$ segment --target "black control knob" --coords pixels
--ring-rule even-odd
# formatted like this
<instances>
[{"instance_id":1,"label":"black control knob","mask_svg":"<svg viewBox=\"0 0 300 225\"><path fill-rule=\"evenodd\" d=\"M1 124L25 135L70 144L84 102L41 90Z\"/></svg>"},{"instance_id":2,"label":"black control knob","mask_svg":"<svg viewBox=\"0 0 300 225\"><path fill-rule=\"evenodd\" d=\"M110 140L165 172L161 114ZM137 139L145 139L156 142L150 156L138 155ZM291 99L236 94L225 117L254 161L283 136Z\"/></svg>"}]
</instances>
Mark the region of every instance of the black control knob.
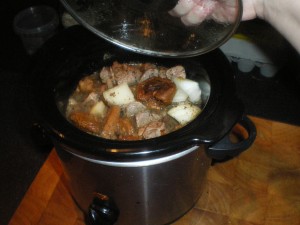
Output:
<instances>
[{"instance_id":1,"label":"black control knob","mask_svg":"<svg viewBox=\"0 0 300 225\"><path fill-rule=\"evenodd\" d=\"M96 193L90 206L89 206L87 222L90 225L112 225L117 221L119 214L119 210L116 205L114 201L109 197L105 195L98 193Z\"/></svg>"}]
</instances>

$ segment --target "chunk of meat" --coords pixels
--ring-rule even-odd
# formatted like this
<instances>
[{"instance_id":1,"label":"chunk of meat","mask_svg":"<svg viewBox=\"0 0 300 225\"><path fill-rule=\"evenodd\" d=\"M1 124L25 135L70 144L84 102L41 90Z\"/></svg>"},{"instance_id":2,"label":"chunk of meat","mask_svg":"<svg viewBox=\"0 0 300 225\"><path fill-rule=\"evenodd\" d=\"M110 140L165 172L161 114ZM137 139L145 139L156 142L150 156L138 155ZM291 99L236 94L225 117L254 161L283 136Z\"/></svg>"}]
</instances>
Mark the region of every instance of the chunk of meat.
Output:
<instances>
[{"instance_id":1,"label":"chunk of meat","mask_svg":"<svg viewBox=\"0 0 300 225\"><path fill-rule=\"evenodd\" d=\"M90 92L87 96L80 104L78 103L76 104L78 105L72 108L74 109L78 108L76 109L83 112L89 112L94 105L98 102L100 98L100 94L99 94L95 92Z\"/></svg>"},{"instance_id":2,"label":"chunk of meat","mask_svg":"<svg viewBox=\"0 0 300 225\"><path fill-rule=\"evenodd\" d=\"M159 77L163 78L167 78L166 74L167 68L160 68L159 73Z\"/></svg>"},{"instance_id":3,"label":"chunk of meat","mask_svg":"<svg viewBox=\"0 0 300 225\"><path fill-rule=\"evenodd\" d=\"M111 67L103 67L100 72L99 74L100 78L103 83L107 83L108 80L112 78L112 74L110 68Z\"/></svg>"},{"instance_id":4,"label":"chunk of meat","mask_svg":"<svg viewBox=\"0 0 300 225\"><path fill-rule=\"evenodd\" d=\"M107 83L107 89L110 89L114 87L115 85L114 80L112 79L108 79L106 85Z\"/></svg>"},{"instance_id":5,"label":"chunk of meat","mask_svg":"<svg viewBox=\"0 0 300 225\"><path fill-rule=\"evenodd\" d=\"M109 89L115 85L118 85L124 83L126 83L130 85L136 83L140 78L142 74L142 73L139 67L133 65L125 64L127 63L122 64L118 63L120 62L114 61L111 67L103 67L99 74L100 77L103 83L107 83Z\"/></svg>"},{"instance_id":6,"label":"chunk of meat","mask_svg":"<svg viewBox=\"0 0 300 225\"><path fill-rule=\"evenodd\" d=\"M185 79L186 77L186 73L184 67L180 65L174 67L172 67L166 71L166 76L168 79L172 79L176 77L178 78L182 78Z\"/></svg>"},{"instance_id":7,"label":"chunk of meat","mask_svg":"<svg viewBox=\"0 0 300 225\"><path fill-rule=\"evenodd\" d=\"M171 80L163 78L157 77L153 77L151 78L138 84L136 92L137 100L144 101L148 101L153 98L167 105L171 103L174 96L176 92L176 86Z\"/></svg>"},{"instance_id":8,"label":"chunk of meat","mask_svg":"<svg viewBox=\"0 0 300 225\"><path fill-rule=\"evenodd\" d=\"M98 83L100 84L98 84L94 87L94 91L100 95L106 90L108 89L108 84Z\"/></svg>"},{"instance_id":9,"label":"chunk of meat","mask_svg":"<svg viewBox=\"0 0 300 225\"><path fill-rule=\"evenodd\" d=\"M153 98L154 99L150 99L146 102L143 103L147 106L146 107L152 110L163 110L165 106L163 103Z\"/></svg>"},{"instance_id":10,"label":"chunk of meat","mask_svg":"<svg viewBox=\"0 0 300 225\"><path fill-rule=\"evenodd\" d=\"M130 85L138 82L142 74L142 73L138 67L131 65L124 63L126 64L121 64L117 62L114 62L111 68L112 68L113 76L117 84L119 84L126 83Z\"/></svg>"},{"instance_id":11,"label":"chunk of meat","mask_svg":"<svg viewBox=\"0 0 300 225\"><path fill-rule=\"evenodd\" d=\"M109 109L108 114L105 121L101 135L104 138L111 139L115 139L117 138L116 131L117 133L118 123L120 116L121 108L118 106L114 105Z\"/></svg>"},{"instance_id":12,"label":"chunk of meat","mask_svg":"<svg viewBox=\"0 0 300 225\"><path fill-rule=\"evenodd\" d=\"M137 114L136 114L135 118L136 120L136 124L138 128L142 127L150 123L151 122L157 121L161 119L164 116L159 114L158 114L148 111L143 111L145 112L141 112Z\"/></svg>"},{"instance_id":13,"label":"chunk of meat","mask_svg":"<svg viewBox=\"0 0 300 225\"><path fill-rule=\"evenodd\" d=\"M92 77L87 76L89 77L86 77L81 80L80 80L78 85L79 91L86 92L92 92L94 87L94 83L93 79L90 78Z\"/></svg>"},{"instance_id":14,"label":"chunk of meat","mask_svg":"<svg viewBox=\"0 0 300 225\"><path fill-rule=\"evenodd\" d=\"M70 121L72 121L75 125L81 129L85 130L89 132L94 133L96 134L100 132L100 122L96 117L84 112L72 112L69 117Z\"/></svg>"},{"instance_id":15,"label":"chunk of meat","mask_svg":"<svg viewBox=\"0 0 300 225\"><path fill-rule=\"evenodd\" d=\"M149 123L147 126L139 129L139 133L144 139L148 139L158 137L163 135L167 133L166 132L165 123L164 123L160 121L156 121Z\"/></svg>"},{"instance_id":16,"label":"chunk of meat","mask_svg":"<svg viewBox=\"0 0 300 225\"><path fill-rule=\"evenodd\" d=\"M99 76L102 82L106 84L108 89L114 87L116 84L116 82L113 75L114 75L111 67L103 67L99 74Z\"/></svg>"},{"instance_id":17,"label":"chunk of meat","mask_svg":"<svg viewBox=\"0 0 300 225\"><path fill-rule=\"evenodd\" d=\"M152 63L144 63L139 66L141 66L141 70L144 71L148 70L149 69L154 69L158 67L154 64Z\"/></svg>"},{"instance_id":18,"label":"chunk of meat","mask_svg":"<svg viewBox=\"0 0 300 225\"><path fill-rule=\"evenodd\" d=\"M147 70L146 70L141 77L139 82L142 82L152 77L157 77L159 76L159 72L157 68L151 68Z\"/></svg>"},{"instance_id":19,"label":"chunk of meat","mask_svg":"<svg viewBox=\"0 0 300 225\"><path fill-rule=\"evenodd\" d=\"M132 102L126 105L124 109L125 114L127 117L131 117L137 114L138 113L146 110L146 106L140 102L136 101L135 101L133 102Z\"/></svg>"},{"instance_id":20,"label":"chunk of meat","mask_svg":"<svg viewBox=\"0 0 300 225\"><path fill-rule=\"evenodd\" d=\"M163 117L162 122L164 122L166 127L166 133L170 133L169 132L177 130L183 127L182 125L178 123L175 119L168 115L167 115Z\"/></svg>"}]
</instances>

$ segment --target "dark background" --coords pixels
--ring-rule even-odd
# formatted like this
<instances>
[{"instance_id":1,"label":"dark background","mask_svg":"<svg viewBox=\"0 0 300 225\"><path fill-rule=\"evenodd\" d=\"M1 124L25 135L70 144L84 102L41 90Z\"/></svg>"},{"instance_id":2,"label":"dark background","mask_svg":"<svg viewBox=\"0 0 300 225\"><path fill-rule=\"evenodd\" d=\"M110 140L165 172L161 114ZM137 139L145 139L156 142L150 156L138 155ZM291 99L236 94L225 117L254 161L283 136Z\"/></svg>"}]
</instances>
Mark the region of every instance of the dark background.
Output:
<instances>
[{"instance_id":1,"label":"dark background","mask_svg":"<svg viewBox=\"0 0 300 225\"><path fill-rule=\"evenodd\" d=\"M31 110L28 106L27 91L28 68L32 63L32 57L27 55L18 36L13 32L13 18L19 11L30 6L44 4L52 6L61 14L62 8L58 1L54 0L3 0L0 4L1 29L0 50L0 128L1 135L0 144L0 224L7 224L47 156L50 148L48 147L41 148L35 144L31 134L34 121ZM292 49L287 57L286 63L274 77L270 78L266 78L260 75L258 68L249 73L240 73L233 62L233 66L237 73L236 82L238 94L245 104L247 114L291 124L300 125L300 89L299 54Z\"/></svg>"},{"instance_id":2,"label":"dark background","mask_svg":"<svg viewBox=\"0 0 300 225\"><path fill-rule=\"evenodd\" d=\"M36 146L31 137L31 129L34 119L27 103L27 96L26 71L31 61L31 57L27 55L19 38L13 31L13 18L19 11L33 5L46 4L57 8L59 4L57 0L5 0L0 3L1 32L0 39L0 133L0 213L0 224L4 225L8 223L21 200L48 154L49 148L42 149Z\"/></svg>"}]
</instances>

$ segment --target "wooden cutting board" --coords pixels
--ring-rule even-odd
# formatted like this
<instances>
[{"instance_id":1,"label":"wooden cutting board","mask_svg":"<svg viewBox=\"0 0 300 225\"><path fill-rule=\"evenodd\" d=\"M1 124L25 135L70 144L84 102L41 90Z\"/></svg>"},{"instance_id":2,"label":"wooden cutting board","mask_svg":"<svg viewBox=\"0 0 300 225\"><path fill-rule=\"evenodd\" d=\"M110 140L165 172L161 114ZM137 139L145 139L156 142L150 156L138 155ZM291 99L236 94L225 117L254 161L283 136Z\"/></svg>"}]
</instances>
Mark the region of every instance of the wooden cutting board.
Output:
<instances>
[{"instance_id":1,"label":"wooden cutting board","mask_svg":"<svg viewBox=\"0 0 300 225\"><path fill-rule=\"evenodd\" d=\"M172 225L300 225L300 127L285 124L251 117L257 128L257 138L251 148L233 160L215 165L210 168L205 182L205 190L195 207ZM76 206L67 190L62 168L54 149L40 170L8 225L84 225L83 216Z\"/></svg>"}]
</instances>

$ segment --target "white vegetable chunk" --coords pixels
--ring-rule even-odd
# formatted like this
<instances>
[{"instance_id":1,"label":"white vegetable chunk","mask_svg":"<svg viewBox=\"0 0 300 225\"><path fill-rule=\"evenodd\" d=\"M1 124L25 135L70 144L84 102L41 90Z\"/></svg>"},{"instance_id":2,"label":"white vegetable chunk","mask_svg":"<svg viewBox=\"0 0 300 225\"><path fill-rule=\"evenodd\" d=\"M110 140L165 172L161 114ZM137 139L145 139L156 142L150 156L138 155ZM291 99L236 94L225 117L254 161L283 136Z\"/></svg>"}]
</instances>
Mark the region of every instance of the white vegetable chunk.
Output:
<instances>
[{"instance_id":1,"label":"white vegetable chunk","mask_svg":"<svg viewBox=\"0 0 300 225\"><path fill-rule=\"evenodd\" d=\"M174 78L173 81L178 89L182 89L184 92L188 94L189 98L190 101L194 103L199 102L201 99L201 90L198 83L195 81L187 79L178 78Z\"/></svg>"},{"instance_id":2,"label":"white vegetable chunk","mask_svg":"<svg viewBox=\"0 0 300 225\"><path fill-rule=\"evenodd\" d=\"M186 101L189 96L188 95L188 94L181 89L179 88L177 88L176 92L173 98L172 102L175 103Z\"/></svg>"},{"instance_id":3,"label":"white vegetable chunk","mask_svg":"<svg viewBox=\"0 0 300 225\"><path fill-rule=\"evenodd\" d=\"M111 105L123 105L128 104L134 101L135 101L134 95L133 94L127 83L123 83L119 85L105 91L103 94L104 99Z\"/></svg>"},{"instance_id":4,"label":"white vegetable chunk","mask_svg":"<svg viewBox=\"0 0 300 225\"><path fill-rule=\"evenodd\" d=\"M200 114L201 110L198 106L191 104L192 103L183 102L172 108L168 111L168 114L176 120L182 125L184 125L190 122L194 119Z\"/></svg>"},{"instance_id":5,"label":"white vegetable chunk","mask_svg":"<svg viewBox=\"0 0 300 225\"><path fill-rule=\"evenodd\" d=\"M101 102L97 102L92 108L91 107L90 114L103 118L105 117L107 110L107 108L103 101L99 101Z\"/></svg>"}]
</instances>

